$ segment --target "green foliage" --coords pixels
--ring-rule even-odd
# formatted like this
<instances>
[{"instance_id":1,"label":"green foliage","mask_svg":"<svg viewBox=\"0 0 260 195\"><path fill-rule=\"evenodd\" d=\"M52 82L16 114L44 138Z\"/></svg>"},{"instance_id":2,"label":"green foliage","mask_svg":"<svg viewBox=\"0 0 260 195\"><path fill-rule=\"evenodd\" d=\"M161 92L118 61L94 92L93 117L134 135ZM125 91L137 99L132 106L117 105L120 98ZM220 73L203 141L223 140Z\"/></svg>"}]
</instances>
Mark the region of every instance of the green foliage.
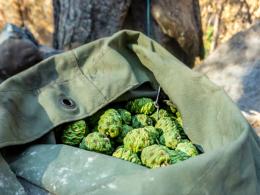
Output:
<instances>
[{"instance_id":1,"label":"green foliage","mask_svg":"<svg viewBox=\"0 0 260 195\"><path fill-rule=\"evenodd\" d=\"M214 28L214 27L209 25L206 30L206 32L205 32L203 37L205 52L205 56L209 56L208 55L210 51L211 45L213 40Z\"/></svg>"}]
</instances>

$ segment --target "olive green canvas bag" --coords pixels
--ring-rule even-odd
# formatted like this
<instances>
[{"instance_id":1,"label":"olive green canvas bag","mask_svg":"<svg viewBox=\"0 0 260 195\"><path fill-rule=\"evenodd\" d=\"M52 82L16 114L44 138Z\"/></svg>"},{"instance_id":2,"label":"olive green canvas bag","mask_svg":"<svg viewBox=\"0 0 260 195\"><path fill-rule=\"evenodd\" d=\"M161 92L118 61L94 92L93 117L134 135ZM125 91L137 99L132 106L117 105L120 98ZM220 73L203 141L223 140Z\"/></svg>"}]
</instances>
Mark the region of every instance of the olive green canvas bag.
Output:
<instances>
[{"instance_id":1,"label":"olive green canvas bag","mask_svg":"<svg viewBox=\"0 0 260 195\"><path fill-rule=\"evenodd\" d=\"M222 89L214 85L204 76L189 69L158 44L145 36L141 33L132 31L121 31L110 37L98 40L62 54L46 59L35 66L8 79L0 85L0 145L1 149L0 164L0 194L76 194L111 195L119 194L148 195L188 195L192 194L229 195L251 195L260 194L260 140L242 115L239 110ZM163 91L177 106L183 118L184 128L189 138L203 150L203 154L173 165L161 168L151 169L105 155L80 149L75 147L55 143L52 130L67 122L85 118L112 102L125 100L143 96L155 96L158 85L162 87Z\"/></svg>"}]
</instances>

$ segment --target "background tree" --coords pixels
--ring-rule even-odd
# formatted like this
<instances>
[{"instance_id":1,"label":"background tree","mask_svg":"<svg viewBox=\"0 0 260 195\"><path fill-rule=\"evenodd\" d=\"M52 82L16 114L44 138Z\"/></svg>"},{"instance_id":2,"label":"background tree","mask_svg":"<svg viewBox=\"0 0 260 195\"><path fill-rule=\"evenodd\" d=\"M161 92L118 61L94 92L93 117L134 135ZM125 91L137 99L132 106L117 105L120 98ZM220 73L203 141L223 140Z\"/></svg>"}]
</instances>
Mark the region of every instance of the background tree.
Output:
<instances>
[{"instance_id":1,"label":"background tree","mask_svg":"<svg viewBox=\"0 0 260 195\"><path fill-rule=\"evenodd\" d=\"M58 49L70 49L102 37L111 35L121 29L126 28L146 32L146 1L130 0L111 0L107 1L99 0L58 0L53 1L54 13L54 22L55 26L53 46ZM151 25L152 37L164 46L186 64L192 67L196 56L203 57L203 52L202 31L200 17L200 10L198 0L189 0L185 1L171 0L165 0L157 1L153 0L151 6L152 18Z\"/></svg>"}]
</instances>

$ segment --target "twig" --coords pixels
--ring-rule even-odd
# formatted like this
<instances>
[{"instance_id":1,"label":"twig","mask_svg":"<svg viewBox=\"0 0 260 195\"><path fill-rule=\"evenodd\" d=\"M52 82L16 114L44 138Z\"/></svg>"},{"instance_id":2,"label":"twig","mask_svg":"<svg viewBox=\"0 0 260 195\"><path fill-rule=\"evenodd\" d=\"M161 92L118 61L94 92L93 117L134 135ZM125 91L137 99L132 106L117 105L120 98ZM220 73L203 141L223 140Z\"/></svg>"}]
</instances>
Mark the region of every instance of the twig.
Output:
<instances>
[{"instance_id":1,"label":"twig","mask_svg":"<svg viewBox=\"0 0 260 195\"><path fill-rule=\"evenodd\" d=\"M218 13L216 15L214 23L213 34L213 39L211 45L210 52L211 52L217 47L219 35L219 31L221 19L223 11L224 6L223 6L226 1L227 0L223 0L225 1L219 3L220 7Z\"/></svg>"}]
</instances>

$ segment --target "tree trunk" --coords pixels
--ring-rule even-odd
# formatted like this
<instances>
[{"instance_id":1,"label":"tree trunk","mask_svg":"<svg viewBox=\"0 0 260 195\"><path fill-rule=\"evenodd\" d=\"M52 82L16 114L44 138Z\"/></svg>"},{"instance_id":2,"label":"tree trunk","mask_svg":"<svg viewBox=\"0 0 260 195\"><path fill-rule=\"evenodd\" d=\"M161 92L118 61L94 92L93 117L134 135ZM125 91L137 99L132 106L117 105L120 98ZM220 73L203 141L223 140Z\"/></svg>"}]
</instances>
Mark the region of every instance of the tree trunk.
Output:
<instances>
[{"instance_id":1,"label":"tree trunk","mask_svg":"<svg viewBox=\"0 0 260 195\"><path fill-rule=\"evenodd\" d=\"M98 0L57 0L53 1L55 26L54 41L54 47L58 49L71 49L101 37L108 36L121 29L125 17L131 0L112 0L108 1Z\"/></svg>"},{"instance_id":2,"label":"tree trunk","mask_svg":"<svg viewBox=\"0 0 260 195\"><path fill-rule=\"evenodd\" d=\"M147 31L146 26L147 19L146 16L146 1L132 0L111 0L107 1L99 0L56 0L53 1L55 26L54 41L54 47L58 49L70 49L102 37L111 35L121 29L126 28L140 31L145 33ZM159 1L153 0L151 10L153 18L151 22L152 38L159 42L178 58L192 68L196 56L203 57L202 50L203 52L202 32L200 18L200 12L198 0L189 0L185 1L171 0L161 0Z\"/></svg>"}]
</instances>

